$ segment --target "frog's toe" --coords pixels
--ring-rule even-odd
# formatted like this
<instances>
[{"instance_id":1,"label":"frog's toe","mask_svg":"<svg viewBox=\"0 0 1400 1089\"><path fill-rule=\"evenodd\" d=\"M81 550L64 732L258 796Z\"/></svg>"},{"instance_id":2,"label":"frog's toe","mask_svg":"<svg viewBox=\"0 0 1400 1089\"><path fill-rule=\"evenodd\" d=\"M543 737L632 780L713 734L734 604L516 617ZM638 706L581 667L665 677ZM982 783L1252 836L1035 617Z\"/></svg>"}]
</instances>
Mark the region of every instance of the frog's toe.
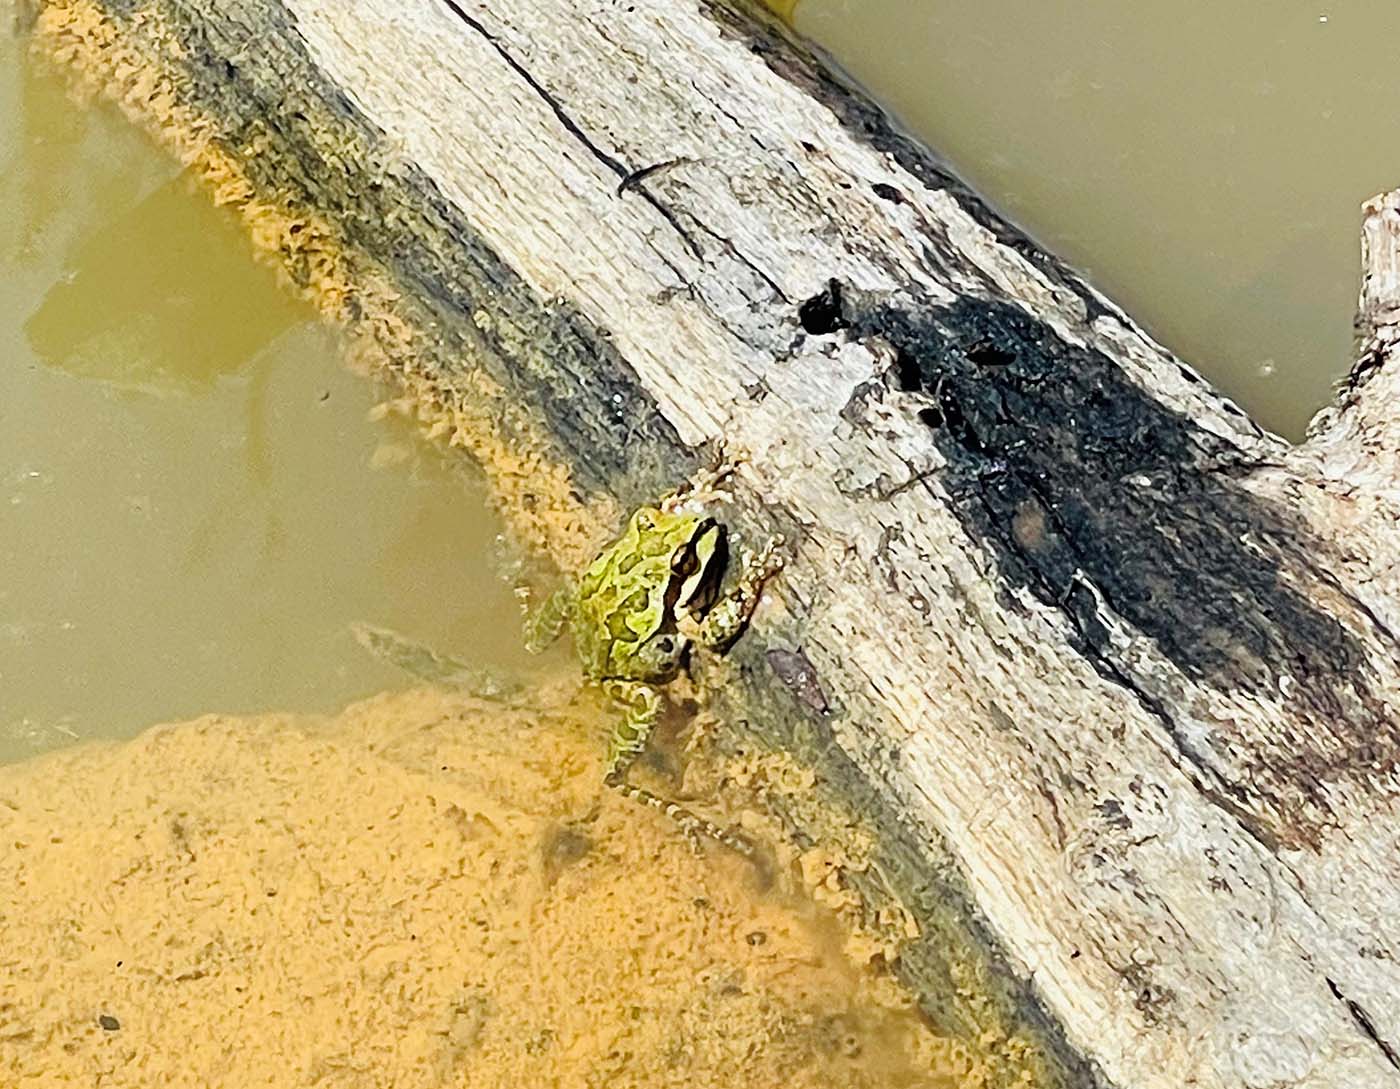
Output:
<instances>
[{"instance_id":1,"label":"frog's toe","mask_svg":"<svg viewBox=\"0 0 1400 1089\"><path fill-rule=\"evenodd\" d=\"M739 466L748 462L748 454L740 449L731 447L725 438L715 440L710 463L688 480L682 483L662 500L662 508L672 513L688 504L702 504L708 502L728 502L733 500L732 493L722 486L733 476Z\"/></svg>"},{"instance_id":2,"label":"frog's toe","mask_svg":"<svg viewBox=\"0 0 1400 1089\"><path fill-rule=\"evenodd\" d=\"M785 567L787 560L782 551L786 543L785 536L778 534L769 539L764 546L748 558L746 565L756 578L763 580L773 576Z\"/></svg>"},{"instance_id":3,"label":"frog's toe","mask_svg":"<svg viewBox=\"0 0 1400 1089\"><path fill-rule=\"evenodd\" d=\"M559 638L568 620L571 597L569 587L560 587L546 599L540 607L526 615L523 626L523 639L526 650L534 655L542 653Z\"/></svg>"}]
</instances>

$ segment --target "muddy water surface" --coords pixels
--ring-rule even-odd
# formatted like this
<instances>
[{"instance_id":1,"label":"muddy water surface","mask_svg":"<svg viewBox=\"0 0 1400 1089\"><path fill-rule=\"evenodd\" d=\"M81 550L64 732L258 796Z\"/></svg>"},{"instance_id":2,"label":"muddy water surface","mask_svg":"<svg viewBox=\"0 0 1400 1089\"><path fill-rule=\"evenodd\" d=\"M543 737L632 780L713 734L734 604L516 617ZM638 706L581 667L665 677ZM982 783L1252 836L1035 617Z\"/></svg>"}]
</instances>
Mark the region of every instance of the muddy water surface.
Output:
<instances>
[{"instance_id":1,"label":"muddy water surface","mask_svg":"<svg viewBox=\"0 0 1400 1089\"><path fill-rule=\"evenodd\" d=\"M1400 145L1388 113L1400 90L1392 46L1400 36L1400 6L1380 0L1255 0L1229 4L1200 0L1135 5L1108 0L981 0L799 0L796 26L824 45L1002 210L1079 269L1266 425L1296 438L1349 363L1357 281L1358 204L1375 192L1400 185Z\"/></svg>"},{"instance_id":2,"label":"muddy water surface","mask_svg":"<svg viewBox=\"0 0 1400 1089\"><path fill-rule=\"evenodd\" d=\"M461 465L450 466L404 427L368 419L377 391L345 367L335 338L256 261L241 229L123 120L103 109L79 109L68 101L56 77L8 38L0 48L0 762L94 734L126 735L154 721L207 711L328 710L402 679L355 644L349 626L360 619L390 626L478 664L523 670L518 611L497 559L497 525L486 509L482 485Z\"/></svg>"}]
</instances>

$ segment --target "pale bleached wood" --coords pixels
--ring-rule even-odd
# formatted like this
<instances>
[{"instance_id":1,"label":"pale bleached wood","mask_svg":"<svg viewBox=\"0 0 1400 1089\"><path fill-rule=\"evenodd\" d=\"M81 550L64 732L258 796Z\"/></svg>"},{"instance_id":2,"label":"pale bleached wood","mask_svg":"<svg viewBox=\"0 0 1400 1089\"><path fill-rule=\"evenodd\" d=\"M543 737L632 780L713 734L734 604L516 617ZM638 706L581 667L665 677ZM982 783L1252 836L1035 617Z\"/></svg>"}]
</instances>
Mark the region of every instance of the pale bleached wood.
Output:
<instances>
[{"instance_id":1,"label":"pale bleached wood","mask_svg":"<svg viewBox=\"0 0 1400 1089\"><path fill-rule=\"evenodd\" d=\"M1301 450L1261 431L1107 301L1016 233L779 32L707 2L259 0L210 4L155 2L186 52L162 54L188 99L247 160L254 179L317 201L438 324L446 348L435 380L452 387L451 346L489 346L497 379L542 408L564 457L588 485L628 502L686 473L714 442L746 451L731 518L749 536L780 528L793 539L791 564L736 653L727 709L767 742L790 744L845 793L868 788L886 851L867 883L884 882L935 938L946 897L963 894L969 924L1066 1046L1070 1081L1143 1089L1339 1089L1400 1084L1400 907L1394 477L1395 198L1368 208L1363 360L1341 400ZM162 38L111 3L118 24L155 54ZM903 966L931 1003L936 981L920 967L927 950ZM841 299L808 307L835 280Z\"/></svg>"}]
</instances>

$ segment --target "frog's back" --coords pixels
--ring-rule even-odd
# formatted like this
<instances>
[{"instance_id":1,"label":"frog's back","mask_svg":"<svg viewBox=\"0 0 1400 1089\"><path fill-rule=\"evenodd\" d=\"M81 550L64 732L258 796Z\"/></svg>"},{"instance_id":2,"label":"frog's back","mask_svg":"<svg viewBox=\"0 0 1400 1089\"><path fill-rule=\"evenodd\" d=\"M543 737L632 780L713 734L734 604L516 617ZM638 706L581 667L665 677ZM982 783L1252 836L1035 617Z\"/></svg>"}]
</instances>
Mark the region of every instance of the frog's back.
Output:
<instances>
[{"instance_id":1,"label":"frog's back","mask_svg":"<svg viewBox=\"0 0 1400 1089\"><path fill-rule=\"evenodd\" d=\"M579 579L573 618L573 638L585 672L593 678L632 678L636 672L636 649L663 626L667 611L666 595L671 582L674 544L664 537L641 531L634 517L621 538L594 561Z\"/></svg>"}]
</instances>

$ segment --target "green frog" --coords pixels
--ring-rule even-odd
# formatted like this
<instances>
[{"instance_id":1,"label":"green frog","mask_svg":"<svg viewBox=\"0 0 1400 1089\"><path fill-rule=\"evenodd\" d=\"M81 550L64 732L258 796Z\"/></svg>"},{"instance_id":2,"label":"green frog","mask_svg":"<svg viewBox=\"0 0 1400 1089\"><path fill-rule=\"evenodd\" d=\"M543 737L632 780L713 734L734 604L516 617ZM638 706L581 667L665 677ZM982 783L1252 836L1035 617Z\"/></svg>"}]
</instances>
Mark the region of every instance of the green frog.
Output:
<instances>
[{"instance_id":1,"label":"green frog","mask_svg":"<svg viewBox=\"0 0 1400 1089\"><path fill-rule=\"evenodd\" d=\"M725 527L700 509L706 499L729 498L717 485L733 468L722 463L659 501L658 505L642 507L631 515L621 536L598 555L575 583L560 587L526 623L526 647L542 652L569 625L585 675L625 709L610 734L605 763L605 781L628 797L664 811L689 835L703 834L750 854L747 842L708 821L625 780L627 770L644 749L662 710L661 689L678 676L693 645L723 653L743 631L756 607L764 583L782 568L779 537L745 558L732 588L720 593L728 556ZM512 691L482 671L418 645L387 629L361 623L353 628L357 639L372 653L424 678L490 696Z\"/></svg>"},{"instance_id":2,"label":"green frog","mask_svg":"<svg viewBox=\"0 0 1400 1089\"><path fill-rule=\"evenodd\" d=\"M678 676L693 644L721 653L728 648L745 628L756 606L764 583L782 568L779 537L745 559L732 589L720 595L720 584L727 565L726 530L718 521L693 509L700 493L710 490L724 470L714 470L708 477L632 514L621 536L599 554L574 585L562 586L527 623L526 642L530 650L541 651L569 625L585 674L625 709L610 735L605 762L605 781L636 800L663 809L688 832L701 832L738 848L736 838L699 817L624 781L627 769L645 747L662 709L661 688Z\"/></svg>"}]
</instances>

